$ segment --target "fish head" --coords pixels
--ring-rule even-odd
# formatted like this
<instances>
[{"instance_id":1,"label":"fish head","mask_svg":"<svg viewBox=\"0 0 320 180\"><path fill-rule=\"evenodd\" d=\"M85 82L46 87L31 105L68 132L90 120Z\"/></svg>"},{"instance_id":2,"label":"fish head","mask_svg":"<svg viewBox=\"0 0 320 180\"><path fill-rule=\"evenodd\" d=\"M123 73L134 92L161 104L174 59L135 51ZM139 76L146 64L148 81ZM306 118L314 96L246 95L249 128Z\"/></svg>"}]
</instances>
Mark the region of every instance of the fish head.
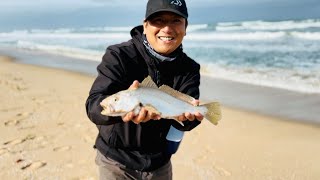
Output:
<instances>
[{"instance_id":1,"label":"fish head","mask_svg":"<svg viewBox=\"0 0 320 180\"><path fill-rule=\"evenodd\" d=\"M100 113L107 116L122 116L135 109L140 103L137 98L127 91L122 91L113 95L109 96L103 100L100 104L103 108L103 111Z\"/></svg>"}]
</instances>

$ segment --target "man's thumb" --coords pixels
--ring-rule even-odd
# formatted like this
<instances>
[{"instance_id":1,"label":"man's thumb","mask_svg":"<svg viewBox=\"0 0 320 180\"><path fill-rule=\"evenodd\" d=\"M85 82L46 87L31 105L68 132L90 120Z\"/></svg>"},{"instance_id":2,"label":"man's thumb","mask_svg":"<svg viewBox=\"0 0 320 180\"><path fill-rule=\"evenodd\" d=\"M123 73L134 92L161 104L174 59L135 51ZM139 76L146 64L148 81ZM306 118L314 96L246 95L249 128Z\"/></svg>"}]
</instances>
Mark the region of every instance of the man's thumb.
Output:
<instances>
[{"instance_id":1,"label":"man's thumb","mask_svg":"<svg viewBox=\"0 0 320 180\"><path fill-rule=\"evenodd\" d=\"M139 81L135 80L130 86L128 89L137 89L139 86Z\"/></svg>"}]
</instances>

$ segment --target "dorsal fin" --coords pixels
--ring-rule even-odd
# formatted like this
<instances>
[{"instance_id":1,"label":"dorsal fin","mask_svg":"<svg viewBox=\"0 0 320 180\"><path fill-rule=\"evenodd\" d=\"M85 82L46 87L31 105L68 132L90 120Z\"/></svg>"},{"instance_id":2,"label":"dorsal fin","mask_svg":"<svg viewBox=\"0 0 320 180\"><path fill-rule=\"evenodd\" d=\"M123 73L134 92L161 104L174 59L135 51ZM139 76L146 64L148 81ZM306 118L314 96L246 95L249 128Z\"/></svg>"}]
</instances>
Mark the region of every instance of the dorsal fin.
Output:
<instances>
[{"instance_id":1,"label":"dorsal fin","mask_svg":"<svg viewBox=\"0 0 320 180\"><path fill-rule=\"evenodd\" d=\"M155 82L154 82L150 76L147 77L138 85L142 87L154 88L158 89L158 87Z\"/></svg>"},{"instance_id":2,"label":"dorsal fin","mask_svg":"<svg viewBox=\"0 0 320 180\"><path fill-rule=\"evenodd\" d=\"M163 85L159 87L159 91L160 90L174 97L190 104L192 104L192 103L195 99L192 97L188 95L182 93L166 85Z\"/></svg>"}]
</instances>

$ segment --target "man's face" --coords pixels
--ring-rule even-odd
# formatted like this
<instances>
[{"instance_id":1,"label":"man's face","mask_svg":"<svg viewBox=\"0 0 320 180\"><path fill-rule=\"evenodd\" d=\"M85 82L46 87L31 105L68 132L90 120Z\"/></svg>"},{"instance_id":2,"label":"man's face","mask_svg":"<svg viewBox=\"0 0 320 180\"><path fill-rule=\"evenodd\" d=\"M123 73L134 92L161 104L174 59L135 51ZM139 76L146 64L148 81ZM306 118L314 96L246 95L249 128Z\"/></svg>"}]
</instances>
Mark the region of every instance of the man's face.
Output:
<instances>
[{"instance_id":1,"label":"man's face","mask_svg":"<svg viewBox=\"0 0 320 180\"><path fill-rule=\"evenodd\" d=\"M150 18L144 22L143 27L144 25L144 34L146 34L147 39L150 44L157 53L164 55L168 55L179 47L183 39L186 34L186 20L182 17L174 13L170 12L159 12L154 15Z\"/></svg>"}]
</instances>

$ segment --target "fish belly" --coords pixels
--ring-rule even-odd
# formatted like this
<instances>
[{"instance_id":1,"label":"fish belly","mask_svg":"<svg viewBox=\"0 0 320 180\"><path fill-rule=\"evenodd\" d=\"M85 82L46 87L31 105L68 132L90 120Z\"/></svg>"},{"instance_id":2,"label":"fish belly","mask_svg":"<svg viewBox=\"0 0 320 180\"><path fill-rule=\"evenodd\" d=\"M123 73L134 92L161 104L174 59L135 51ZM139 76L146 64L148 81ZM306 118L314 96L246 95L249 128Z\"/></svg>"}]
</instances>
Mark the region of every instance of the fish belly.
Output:
<instances>
[{"instance_id":1,"label":"fish belly","mask_svg":"<svg viewBox=\"0 0 320 180\"><path fill-rule=\"evenodd\" d=\"M144 89L146 90L141 90L141 92L139 92L139 98L142 104L145 106L151 105L153 107L158 111L161 113L161 117L169 118L170 117L176 117L186 112L196 111L194 106L186 102L180 100L172 96L167 94L160 91L152 90Z\"/></svg>"}]
</instances>

